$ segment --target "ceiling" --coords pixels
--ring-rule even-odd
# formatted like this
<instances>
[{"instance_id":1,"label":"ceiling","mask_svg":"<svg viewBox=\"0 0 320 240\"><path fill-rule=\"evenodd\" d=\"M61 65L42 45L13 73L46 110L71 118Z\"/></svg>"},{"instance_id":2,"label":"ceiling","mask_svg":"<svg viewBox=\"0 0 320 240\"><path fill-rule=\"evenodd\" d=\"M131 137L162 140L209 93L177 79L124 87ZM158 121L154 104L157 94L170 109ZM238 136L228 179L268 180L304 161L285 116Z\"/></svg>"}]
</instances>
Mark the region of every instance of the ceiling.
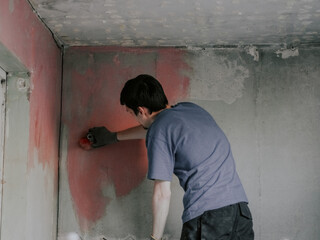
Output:
<instances>
[{"instance_id":1,"label":"ceiling","mask_svg":"<svg viewBox=\"0 0 320 240\"><path fill-rule=\"evenodd\" d=\"M186 46L196 47L219 46L249 45L298 44L320 44L320 0L314 0L88 0L28 0L32 6L34 10L53 33L58 42L65 46L99 46L103 45L124 46Z\"/></svg>"}]
</instances>

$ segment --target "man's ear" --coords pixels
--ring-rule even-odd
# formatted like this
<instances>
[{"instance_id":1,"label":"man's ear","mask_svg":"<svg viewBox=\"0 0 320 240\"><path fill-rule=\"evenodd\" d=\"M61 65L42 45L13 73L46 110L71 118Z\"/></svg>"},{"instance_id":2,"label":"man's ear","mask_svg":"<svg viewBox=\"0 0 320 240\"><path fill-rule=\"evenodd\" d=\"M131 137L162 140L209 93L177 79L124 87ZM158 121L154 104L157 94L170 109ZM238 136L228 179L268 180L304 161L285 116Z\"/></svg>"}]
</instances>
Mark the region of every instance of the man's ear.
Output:
<instances>
[{"instance_id":1,"label":"man's ear","mask_svg":"<svg viewBox=\"0 0 320 240\"><path fill-rule=\"evenodd\" d=\"M151 114L148 112L150 112L148 108L139 106L137 109L138 109L138 115L139 113L143 115Z\"/></svg>"},{"instance_id":2,"label":"man's ear","mask_svg":"<svg viewBox=\"0 0 320 240\"><path fill-rule=\"evenodd\" d=\"M139 106L137 109L138 110L138 114L144 114L144 110L145 112L144 108Z\"/></svg>"}]
</instances>

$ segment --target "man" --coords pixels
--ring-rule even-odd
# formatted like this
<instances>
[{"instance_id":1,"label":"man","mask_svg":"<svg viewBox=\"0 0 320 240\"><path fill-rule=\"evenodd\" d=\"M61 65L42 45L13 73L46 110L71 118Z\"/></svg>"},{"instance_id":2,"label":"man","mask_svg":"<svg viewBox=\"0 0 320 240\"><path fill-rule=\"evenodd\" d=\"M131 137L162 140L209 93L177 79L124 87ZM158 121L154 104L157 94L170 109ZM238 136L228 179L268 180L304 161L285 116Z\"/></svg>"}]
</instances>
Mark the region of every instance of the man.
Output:
<instances>
[{"instance_id":1,"label":"man","mask_svg":"<svg viewBox=\"0 0 320 240\"><path fill-rule=\"evenodd\" d=\"M128 81L122 90L120 100L121 104L126 106L126 110L136 118L141 125L124 131L114 133L110 132L104 127L93 128L89 130L88 138L93 148L99 147L119 141L146 138L146 142L148 157L148 179L154 180L154 189L152 201L153 219L153 232L150 238L156 240L162 237L169 209L171 192L170 187L173 173L179 178L180 184L185 192L183 200L184 210L182 218L183 226L181 240L220 239L243 239L250 240L254 239L251 214L247 204L248 200L237 173L235 169L235 165L228 140L209 113L194 103L180 103L174 106L170 106L160 83L150 75L140 75Z\"/></svg>"}]
</instances>

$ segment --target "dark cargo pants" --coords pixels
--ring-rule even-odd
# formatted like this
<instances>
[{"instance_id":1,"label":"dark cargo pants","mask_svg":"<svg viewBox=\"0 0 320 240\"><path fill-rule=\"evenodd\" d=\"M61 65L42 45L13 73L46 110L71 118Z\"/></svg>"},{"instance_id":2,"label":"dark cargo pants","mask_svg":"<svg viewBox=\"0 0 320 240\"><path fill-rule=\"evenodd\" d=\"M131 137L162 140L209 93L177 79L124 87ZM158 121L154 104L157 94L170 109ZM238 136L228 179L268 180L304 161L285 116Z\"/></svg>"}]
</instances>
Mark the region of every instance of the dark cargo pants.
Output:
<instances>
[{"instance_id":1,"label":"dark cargo pants","mask_svg":"<svg viewBox=\"0 0 320 240\"><path fill-rule=\"evenodd\" d=\"M249 209L246 203L238 203L217 209L204 212L202 215L187 222L183 224L182 234L181 235L181 240L253 240L254 238L253 226L252 217Z\"/></svg>"}]
</instances>

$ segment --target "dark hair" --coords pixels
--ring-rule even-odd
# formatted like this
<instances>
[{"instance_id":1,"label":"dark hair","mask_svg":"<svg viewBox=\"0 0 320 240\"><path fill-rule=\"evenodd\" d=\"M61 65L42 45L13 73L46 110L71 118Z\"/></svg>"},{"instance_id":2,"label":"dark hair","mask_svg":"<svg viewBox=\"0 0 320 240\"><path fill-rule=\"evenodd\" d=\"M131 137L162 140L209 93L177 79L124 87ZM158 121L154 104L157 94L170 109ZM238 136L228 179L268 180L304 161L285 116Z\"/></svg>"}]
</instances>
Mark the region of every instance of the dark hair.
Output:
<instances>
[{"instance_id":1,"label":"dark hair","mask_svg":"<svg viewBox=\"0 0 320 240\"><path fill-rule=\"evenodd\" d=\"M129 108L133 110L136 115L138 114L138 107L145 107L149 109L150 113L158 111L164 109L168 105L168 101L166 96L161 85L158 80L153 77L149 75L144 74L136 77L127 81L121 92L120 101L121 105L125 105Z\"/></svg>"}]
</instances>

